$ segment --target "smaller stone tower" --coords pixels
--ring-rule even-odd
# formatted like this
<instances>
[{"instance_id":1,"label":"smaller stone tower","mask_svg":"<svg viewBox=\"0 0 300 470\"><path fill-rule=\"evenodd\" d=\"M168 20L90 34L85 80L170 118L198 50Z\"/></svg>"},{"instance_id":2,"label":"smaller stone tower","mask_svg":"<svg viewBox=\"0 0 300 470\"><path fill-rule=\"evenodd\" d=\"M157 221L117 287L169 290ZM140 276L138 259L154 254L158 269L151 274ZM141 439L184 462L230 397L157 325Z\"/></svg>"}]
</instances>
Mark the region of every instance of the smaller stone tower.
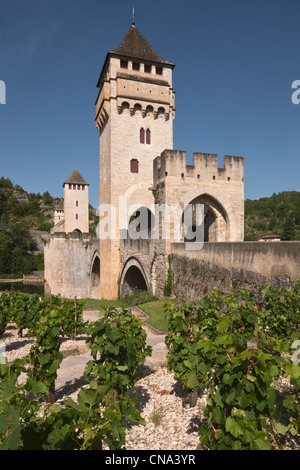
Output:
<instances>
[{"instance_id":1,"label":"smaller stone tower","mask_svg":"<svg viewBox=\"0 0 300 470\"><path fill-rule=\"evenodd\" d=\"M89 195L88 193L89 185L80 174L76 168L69 178L68 178L63 185L64 189L64 214L65 218L64 227L64 233L76 232L89 233Z\"/></svg>"},{"instance_id":2,"label":"smaller stone tower","mask_svg":"<svg viewBox=\"0 0 300 470\"><path fill-rule=\"evenodd\" d=\"M60 223L61 225L64 221L64 202L62 198L56 205L54 209L54 216L53 220L54 226L55 226Z\"/></svg>"}]
</instances>

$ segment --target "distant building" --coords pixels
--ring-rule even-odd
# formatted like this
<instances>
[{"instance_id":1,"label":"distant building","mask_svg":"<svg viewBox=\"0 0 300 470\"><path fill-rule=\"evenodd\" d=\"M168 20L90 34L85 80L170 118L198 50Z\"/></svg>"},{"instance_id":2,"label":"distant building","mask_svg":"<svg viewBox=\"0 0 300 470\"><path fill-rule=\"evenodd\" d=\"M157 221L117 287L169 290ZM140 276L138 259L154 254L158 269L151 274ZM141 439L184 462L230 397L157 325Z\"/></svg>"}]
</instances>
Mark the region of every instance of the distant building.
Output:
<instances>
[{"instance_id":1,"label":"distant building","mask_svg":"<svg viewBox=\"0 0 300 470\"><path fill-rule=\"evenodd\" d=\"M64 218L64 200L62 199L55 205L54 210L54 216L53 221L54 225L53 228L55 227L55 232L57 229L57 224L59 223L63 224ZM53 229L51 230L53 231Z\"/></svg>"},{"instance_id":2,"label":"distant building","mask_svg":"<svg viewBox=\"0 0 300 470\"><path fill-rule=\"evenodd\" d=\"M89 185L82 176L76 168L63 185L64 191L64 198L58 202L54 209L54 225L50 233L61 232L70 233L76 231L76 232L87 233L89 232L89 198L88 191Z\"/></svg>"},{"instance_id":3,"label":"distant building","mask_svg":"<svg viewBox=\"0 0 300 470\"><path fill-rule=\"evenodd\" d=\"M259 239L260 242L270 242L281 241L281 237L277 235L267 235L269 236L264 236Z\"/></svg>"}]
</instances>

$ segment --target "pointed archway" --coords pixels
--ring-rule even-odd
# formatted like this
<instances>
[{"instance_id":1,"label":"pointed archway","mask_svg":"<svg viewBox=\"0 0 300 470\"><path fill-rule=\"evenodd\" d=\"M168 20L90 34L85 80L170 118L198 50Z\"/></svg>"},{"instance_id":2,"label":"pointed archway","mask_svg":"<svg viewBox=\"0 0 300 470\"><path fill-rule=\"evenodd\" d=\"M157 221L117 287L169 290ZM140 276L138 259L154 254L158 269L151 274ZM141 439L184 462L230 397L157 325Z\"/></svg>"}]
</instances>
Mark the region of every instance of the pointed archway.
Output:
<instances>
[{"instance_id":1,"label":"pointed archway","mask_svg":"<svg viewBox=\"0 0 300 470\"><path fill-rule=\"evenodd\" d=\"M230 231L229 218L227 213L221 202L212 196L206 193L205 193L193 198L185 208L182 216L183 232L184 239L191 242L196 240L196 235L198 228L203 240L199 240L197 241L212 242L227 241L230 236Z\"/></svg>"},{"instance_id":2,"label":"pointed archway","mask_svg":"<svg viewBox=\"0 0 300 470\"><path fill-rule=\"evenodd\" d=\"M123 297L126 295L131 294L135 292L145 291L149 290L149 283L143 267L137 258L133 258L128 259L123 268L120 279L120 296Z\"/></svg>"},{"instance_id":3,"label":"pointed archway","mask_svg":"<svg viewBox=\"0 0 300 470\"><path fill-rule=\"evenodd\" d=\"M99 253L95 252L92 259L90 275L90 297L93 298L99 298L100 292L100 260Z\"/></svg>"}]
</instances>

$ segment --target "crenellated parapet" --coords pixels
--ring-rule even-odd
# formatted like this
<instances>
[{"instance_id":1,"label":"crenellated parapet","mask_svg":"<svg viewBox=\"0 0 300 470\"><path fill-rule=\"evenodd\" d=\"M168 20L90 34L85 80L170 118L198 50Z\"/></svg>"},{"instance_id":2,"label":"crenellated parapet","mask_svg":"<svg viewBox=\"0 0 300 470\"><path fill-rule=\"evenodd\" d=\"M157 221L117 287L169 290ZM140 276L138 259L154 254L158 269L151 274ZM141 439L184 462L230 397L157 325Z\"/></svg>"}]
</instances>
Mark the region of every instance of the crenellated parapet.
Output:
<instances>
[{"instance_id":1,"label":"crenellated parapet","mask_svg":"<svg viewBox=\"0 0 300 470\"><path fill-rule=\"evenodd\" d=\"M244 161L243 157L224 156L222 169L218 165L218 155L205 153L193 153L193 165L187 164L185 151L167 149L162 152L160 156L156 157L153 163L153 193L158 204L164 204L168 207L180 206L183 212L188 206L192 207L193 218L191 224L196 226L196 215L197 205L203 205L205 213L203 241L223 242L228 241L242 241L244 236Z\"/></svg>"},{"instance_id":2,"label":"crenellated parapet","mask_svg":"<svg viewBox=\"0 0 300 470\"><path fill-rule=\"evenodd\" d=\"M156 157L153 163L154 180L154 184L163 178L170 177L191 178L208 183L215 181L225 181L230 182L235 181L239 182L243 181L244 175L244 157L226 155L223 160L224 164L223 168L218 168L218 155L205 153L193 153L193 164L189 166L186 162L186 151L170 150L165 150L160 156Z\"/></svg>"},{"instance_id":3,"label":"crenellated parapet","mask_svg":"<svg viewBox=\"0 0 300 470\"><path fill-rule=\"evenodd\" d=\"M72 232L68 232L70 233L62 232L57 232L51 233L50 238L52 240L59 239L72 240L87 241L95 239L95 236L90 233L84 233L76 231Z\"/></svg>"}]
</instances>

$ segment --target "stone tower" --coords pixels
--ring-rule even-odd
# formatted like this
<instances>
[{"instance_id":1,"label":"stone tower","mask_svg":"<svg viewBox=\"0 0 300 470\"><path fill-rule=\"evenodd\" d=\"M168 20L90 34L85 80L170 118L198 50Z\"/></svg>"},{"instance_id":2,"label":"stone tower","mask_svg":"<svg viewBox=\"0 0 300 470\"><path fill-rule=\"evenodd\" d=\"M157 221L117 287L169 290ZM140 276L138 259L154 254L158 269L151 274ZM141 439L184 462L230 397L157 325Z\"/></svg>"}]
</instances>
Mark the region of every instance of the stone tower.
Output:
<instances>
[{"instance_id":1,"label":"stone tower","mask_svg":"<svg viewBox=\"0 0 300 470\"><path fill-rule=\"evenodd\" d=\"M54 213L53 222L54 228L58 224L62 225L64 222L64 202L62 198L56 205L54 209Z\"/></svg>"},{"instance_id":2,"label":"stone tower","mask_svg":"<svg viewBox=\"0 0 300 470\"><path fill-rule=\"evenodd\" d=\"M117 49L108 52L97 85L99 91L96 102L96 126L100 134L100 207L104 204L111 205L116 222L116 230L105 238L100 233L100 298L114 299L118 294L118 279L120 271L120 232L128 229L129 220L138 207L146 207L149 211L154 201L151 189L153 185L153 160L166 149L173 149L173 120L175 116L175 96L172 84L172 72L174 64L162 59L138 30L133 19L131 28ZM119 211L120 197L126 198L126 210ZM135 204L135 210L131 209Z\"/></svg>"},{"instance_id":3,"label":"stone tower","mask_svg":"<svg viewBox=\"0 0 300 470\"><path fill-rule=\"evenodd\" d=\"M65 233L76 232L89 233L89 193L88 195L89 184L86 182L77 169L76 168L63 185L64 191L64 227L63 229Z\"/></svg>"}]
</instances>

